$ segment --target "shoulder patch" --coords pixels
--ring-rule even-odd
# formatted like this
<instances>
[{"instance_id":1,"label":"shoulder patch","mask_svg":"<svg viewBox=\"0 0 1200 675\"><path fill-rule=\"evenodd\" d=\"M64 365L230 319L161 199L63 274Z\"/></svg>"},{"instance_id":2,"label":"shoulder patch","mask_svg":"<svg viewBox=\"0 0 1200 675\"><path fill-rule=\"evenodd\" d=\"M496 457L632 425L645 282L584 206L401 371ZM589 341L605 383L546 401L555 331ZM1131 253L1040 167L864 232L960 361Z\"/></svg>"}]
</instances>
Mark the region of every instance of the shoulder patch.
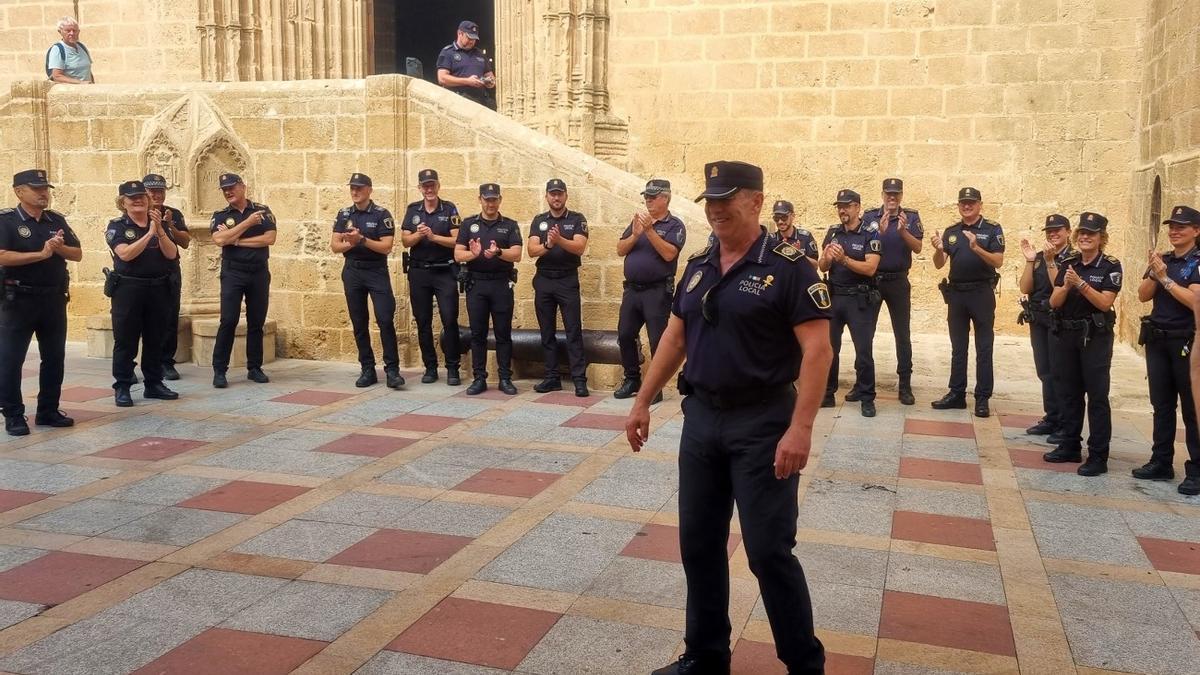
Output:
<instances>
[{"instance_id":1,"label":"shoulder patch","mask_svg":"<svg viewBox=\"0 0 1200 675\"><path fill-rule=\"evenodd\" d=\"M694 253L688 257L688 261L698 259L704 257L708 255L711 249L711 244L706 246L702 249Z\"/></svg>"},{"instance_id":2,"label":"shoulder patch","mask_svg":"<svg viewBox=\"0 0 1200 675\"><path fill-rule=\"evenodd\" d=\"M782 242L772 249L772 252L792 262L795 262L803 257L803 252L788 242Z\"/></svg>"},{"instance_id":3,"label":"shoulder patch","mask_svg":"<svg viewBox=\"0 0 1200 675\"><path fill-rule=\"evenodd\" d=\"M829 310L832 305L830 293L827 286L824 282L817 282L808 287L807 291L810 297L818 308L822 310Z\"/></svg>"},{"instance_id":4,"label":"shoulder patch","mask_svg":"<svg viewBox=\"0 0 1200 675\"><path fill-rule=\"evenodd\" d=\"M881 245L879 239L872 239L869 243L869 251L873 253L881 253Z\"/></svg>"}]
</instances>

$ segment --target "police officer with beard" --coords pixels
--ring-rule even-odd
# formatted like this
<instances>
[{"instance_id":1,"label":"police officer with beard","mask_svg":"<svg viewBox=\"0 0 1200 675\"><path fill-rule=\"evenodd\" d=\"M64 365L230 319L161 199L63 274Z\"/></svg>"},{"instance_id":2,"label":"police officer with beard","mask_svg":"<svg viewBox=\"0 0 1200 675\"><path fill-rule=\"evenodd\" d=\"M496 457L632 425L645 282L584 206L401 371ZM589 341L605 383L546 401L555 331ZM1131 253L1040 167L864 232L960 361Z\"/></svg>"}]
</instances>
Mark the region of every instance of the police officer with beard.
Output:
<instances>
[{"instance_id":1,"label":"police officer with beard","mask_svg":"<svg viewBox=\"0 0 1200 675\"><path fill-rule=\"evenodd\" d=\"M780 240L791 244L804 253L806 259L816 267L819 255L818 248L813 235L808 230L795 225L795 213L793 204L785 200L779 200L774 203L772 216L777 229L775 234Z\"/></svg>"}]
</instances>

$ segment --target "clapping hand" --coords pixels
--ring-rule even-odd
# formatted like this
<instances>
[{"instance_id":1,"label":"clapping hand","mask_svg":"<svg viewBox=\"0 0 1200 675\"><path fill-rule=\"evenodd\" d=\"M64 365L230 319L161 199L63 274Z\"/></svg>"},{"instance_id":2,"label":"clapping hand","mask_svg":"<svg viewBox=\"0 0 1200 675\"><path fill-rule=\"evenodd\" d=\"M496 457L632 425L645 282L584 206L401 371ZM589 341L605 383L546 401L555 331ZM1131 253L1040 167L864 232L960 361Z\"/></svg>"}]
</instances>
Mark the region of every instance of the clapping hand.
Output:
<instances>
[{"instance_id":1,"label":"clapping hand","mask_svg":"<svg viewBox=\"0 0 1200 675\"><path fill-rule=\"evenodd\" d=\"M1075 287L1079 286L1082 282L1082 280L1077 273L1074 267L1068 266L1065 273L1064 279L1064 283L1070 286Z\"/></svg>"},{"instance_id":2,"label":"clapping hand","mask_svg":"<svg viewBox=\"0 0 1200 675\"><path fill-rule=\"evenodd\" d=\"M422 238L427 239L433 234L431 229L425 223L421 223L417 226L416 233Z\"/></svg>"},{"instance_id":3,"label":"clapping hand","mask_svg":"<svg viewBox=\"0 0 1200 675\"><path fill-rule=\"evenodd\" d=\"M943 242L940 231L934 231L930 238L930 244L934 247L936 251L944 253L944 249Z\"/></svg>"},{"instance_id":4,"label":"clapping hand","mask_svg":"<svg viewBox=\"0 0 1200 675\"><path fill-rule=\"evenodd\" d=\"M973 247L977 244L977 238L974 232L964 229L963 234L967 241L968 242L968 246Z\"/></svg>"},{"instance_id":5,"label":"clapping hand","mask_svg":"<svg viewBox=\"0 0 1200 675\"><path fill-rule=\"evenodd\" d=\"M500 255L500 250L495 240L492 240L487 250L483 250L483 255L487 258L492 258Z\"/></svg>"},{"instance_id":6,"label":"clapping hand","mask_svg":"<svg viewBox=\"0 0 1200 675\"><path fill-rule=\"evenodd\" d=\"M551 227L547 235L545 247L548 248L553 248L559 241L562 238L560 228L556 225Z\"/></svg>"},{"instance_id":7,"label":"clapping hand","mask_svg":"<svg viewBox=\"0 0 1200 675\"><path fill-rule=\"evenodd\" d=\"M1150 249L1148 258L1148 262L1151 273L1155 278L1160 280L1166 276L1168 272L1167 267L1160 253Z\"/></svg>"},{"instance_id":8,"label":"clapping hand","mask_svg":"<svg viewBox=\"0 0 1200 675\"><path fill-rule=\"evenodd\" d=\"M645 229L651 225L651 220L649 214L644 211L638 211L633 218L633 235L637 236L646 230Z\"/></svg>"},{"instance_id":9,"label":"clapping hand","mask_svg":"<svg viewBox=\"0 0 1200 675\"><path fill-rule=\"evenodd\" d=\"M1020 245L1021 251L1027 262L1035 262L1037 252L1031 243L1025 238L1020 239Z\"/></svg>"},{"instance_id":10,"label":"clapping hand","mask_svg":"<svg viewBox=\"0 0 1200 675\"><path fill-rule=\"evenodd\" d=\"M469 241L469 249L473 256L478 257L482 254L482 246L479 238L474 238Z\"/></svg>"}]
</instances>

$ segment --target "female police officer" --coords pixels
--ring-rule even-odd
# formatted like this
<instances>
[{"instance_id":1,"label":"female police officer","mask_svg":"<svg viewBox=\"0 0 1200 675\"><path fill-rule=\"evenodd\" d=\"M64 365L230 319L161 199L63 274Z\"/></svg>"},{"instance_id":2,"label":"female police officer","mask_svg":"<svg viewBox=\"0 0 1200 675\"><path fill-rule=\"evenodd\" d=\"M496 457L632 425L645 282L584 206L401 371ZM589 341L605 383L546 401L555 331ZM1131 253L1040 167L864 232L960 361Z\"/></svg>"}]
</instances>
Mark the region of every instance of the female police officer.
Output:
<instances>
[{"instance_id":1,"label":"female police officer","mask_svg":"<svg viewBox=\"0 0 1200 675\"><path fill-rule=\"evenodd\" d=\"M1172 480L1175 476L1173 465L1177 400L1182 407L1186 445L1190 458L1185 464L1187 477L1179 487L1179 493L1194 495L1200 493L1200 441L1189 373L1189 357L1194 335L1193 307L1196 301L1189 286L1200 281L1200 250L1195 245L1200 230L1200 212L1185 206L1176 206L1164 224L1168 225L1168 236L1173 250L1165 255L1150 251L1148 271L1138 287L1139 301L1153 303L1150 315L1143 318L1139 342L1145 345L1150 398L1153 409L1153 441L1150 462L1132 471L1133 478L1154 480Z\"/></svg>"},{"instance_id":2,"label":"female police officer","mask_svg":"<svg viewBox=\"0 0 1200 675\"><path fill-rule=\"evenodd\" d=\"M1048 262L1053 262L1055 271L1064 258L1072 253L1069 245L1070 229L1070 220L1058 213L1046 217L1044 229L1046 244L1042 251L1036 251L1027 239L1021 239L1021 249L1026 261L1019 283L1021 292L1028 297L1022 302L1024 319L1030 325L1030 337L1036 372L1042 384L1042 400L1044 415L1036 424L1025 430L1028 435L1050 435L1049 441L1054 444L1061 441L1059 433L1061 422L1060 401L1055 391L1051 367L1050 344L1052 323L1049 302L1054 280L1049 271L1052 267Z\"/></svg>"},{"instance_id":3,"label":"female police officer","mask_svg":"<svg viewBox=\"0 0 1200 675\"><path fill-rule=\"evenodd\" d=\"M114 336L113 363L115 402L118 407L131 407L133 403L129 390L134 381L134 362L140 340L142 344L142 373L145 384L144 397L171 400L178 399L178 394L163 385L162 343L170 301L169 279L178 250L162 221L160 211L150 211L146 188L141 181L127 181L118 187L124 215L110 220L104 236L113 253L116 282L111 294L111 313Z\"/></svg>"},{"instance_id":4,"label":"female police officer","mask_svg":"<svg viewBox=\"0 0 1200 675\"><path fill-rule=\"evenodd\" d=\"M1042 456L1046 462L1080 462L1084 408L1086 398L1089 432L1087 461L1076 471L1083 476L1097 476L1106 472L1112 428L1108 398L1115 319L1114 302L1122 283L1122 268L1119 260L1103 253L1108 240L1106 219L1102 214L1086 212L1081 214L1078 227L1073 238L1078 249L1059 264L1051 258L1056 281L1048 303L1056 312L1057 333L1052 341L1051 352L1056 379L1055 388L1062 401L1063 441L1052 451Z\"/></svg>"}]
</instances>

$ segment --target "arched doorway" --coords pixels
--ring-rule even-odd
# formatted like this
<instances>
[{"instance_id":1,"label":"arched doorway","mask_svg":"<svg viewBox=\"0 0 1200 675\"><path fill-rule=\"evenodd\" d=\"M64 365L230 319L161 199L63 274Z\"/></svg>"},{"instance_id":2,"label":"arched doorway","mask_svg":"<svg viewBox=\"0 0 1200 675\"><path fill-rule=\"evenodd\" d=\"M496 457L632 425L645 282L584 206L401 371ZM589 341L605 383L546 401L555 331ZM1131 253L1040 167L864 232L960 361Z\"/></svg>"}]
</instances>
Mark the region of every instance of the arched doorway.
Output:
<instances>
[{"instance_id":1,"label":"arched doorway","mask_svg":"<svg viewBox=\"0 0 1200 675\"><path fill-rule=\"evenodd\" d=\"M415 75L418 62L422 78L436 83L436 61L439 51L455 39L457 26L462 20L472 20L478 24L481 32L478 47L495 60L495 8L493 0L440 0L433 2L426 0L375 0L373 9L374 29L373 34L374 74L397 73Z\"/></svg>"}]
</instances>

